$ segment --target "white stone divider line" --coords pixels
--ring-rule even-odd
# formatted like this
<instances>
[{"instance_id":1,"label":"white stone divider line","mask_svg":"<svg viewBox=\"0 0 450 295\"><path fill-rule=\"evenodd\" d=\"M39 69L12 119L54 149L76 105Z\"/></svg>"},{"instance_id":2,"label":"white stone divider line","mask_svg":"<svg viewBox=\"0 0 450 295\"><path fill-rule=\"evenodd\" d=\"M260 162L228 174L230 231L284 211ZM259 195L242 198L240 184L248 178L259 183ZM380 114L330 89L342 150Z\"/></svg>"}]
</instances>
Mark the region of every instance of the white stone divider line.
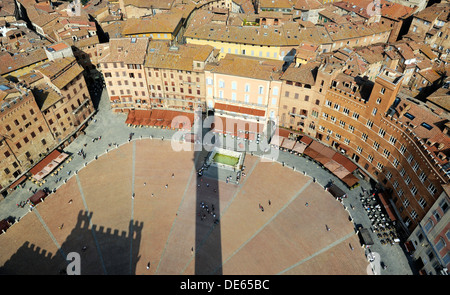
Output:
<instances>
[{"instance_id":1,"label":"white stone divider line","mask_svg":"<svg viewBox=\"0 0 450 295\"><path fill-rule=\"evenodd\" d=\"M337 245L343 242L354 235L356 234L353 232L344 236L330 244L326 246L318 251L294 264L279 272L277 275L280 275L300 265L305 262L306 262L315 257L327 251Z\"/></svg>"},{"instance_id":2,"label":"white stone divider line","mask_svg":"<svg viewBox=\"0 0 450 295\"><path fill-rule=\"evenodd\" d=\"M283 207L277 212L262 226L249 238L226 259L223 261L222 265L215 270L212 274L214 274L224 265L237 253L245 246L256 236L282 212L296 199L300 196L303 192L313 181L311 178L299 191L297 191L291 199L283 205Z\"/></svg>"},{"instance_id":3,"label":"white stone divider line","mask_svg":"<svg viewBox=\"0 0 450 295\"><path fill-rule=\"evenodd\" d=\"M173 222L163 250L157 266L156 269L155 274L157 274L159 270L159 267L166 251L169 241L173 231L173 229L177 220L178 214L182 205L183 205L188 190L193 176L197 174L196 165L200 155L198 152L194 161L192 169L183 194L181 201L177 210L176 216Z\"/></svg>"},{"instance_id":4,"label":"white stone divider line","mask_svg":"<svg viewBox=\"0 0 450 295\"><path fill-rule=\"evenodd\" d=\"M33 211L40 222L46 231L53 242L57 248L59 253L61 254L64 260L66 260L67 256L54 236L52 232L48 227L36 208L34 208Z\"/></svg>"},{"instance_id":5,"label":"white stone divider line","mask_svg":"<svg viewBox=\"0 0 450 295\"><path fill-rule=\"evenodd\" d=\"M282 160L281 162L272 158L272 162L277 163L283 166L284 167L293 169L293 171L300 173L301 173L305 176L309 177L311 180L319 185L323 188L325 189L325 186L318 182L318 179L314 177L307 174L306 171L299 172L301 171L296 168L293 164L292 167L291 167L284 162ZM263 155L253 155L264 159L269 159Z\"/></svg>"},{"instance_id":6,"label":"white stone divider line","mask_svg":"<svg viewBox=\"0 0 450 295\"><path fill-rule=\"evenodd\" d=\"M96 237L94 229L91 218L89 216L89 223L96 247L100 260L104 274L107 275L107 273L103 258L100 247L98 243L97 237ZM84 193L82 187L81 182L77 174L76 177L76 178L80 193L85 209L86 212L89 212Z\"/></svg>"}]
</instances>

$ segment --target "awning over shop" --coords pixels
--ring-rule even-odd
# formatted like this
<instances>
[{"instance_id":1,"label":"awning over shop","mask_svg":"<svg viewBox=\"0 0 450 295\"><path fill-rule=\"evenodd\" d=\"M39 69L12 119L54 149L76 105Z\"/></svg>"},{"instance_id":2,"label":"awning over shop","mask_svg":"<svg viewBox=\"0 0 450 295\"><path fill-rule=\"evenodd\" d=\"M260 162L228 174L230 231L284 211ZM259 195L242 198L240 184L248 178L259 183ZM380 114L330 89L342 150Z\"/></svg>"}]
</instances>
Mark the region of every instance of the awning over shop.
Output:
<instances>
[{"instance_id":1,"label":"awning over shop","mask_svg":"<svg viewBox=\"0 0 450 295\"><path fill-rule=\"evenodd\" d=\"M285 138L280 136L276 134L274 135L273 135L271 139L270 144L274 146L279 147L281 146L284 139Z\"/></svg>"},{"instance_id":2,"label":"awning over shop","mask_svg":"<svg viewBox=\"0 0 450 295\"><path fill-rule=\"evenodd\" d=\"M192 125L194 121L194 115L193 113L177 111L156 109L152 110L142 110L136 109L129 112L125 123L130 125L137 126L148 126L159 127L167 129L190 130Z\"/></svg>"},{"instance_id":3,"label":"awning over shop","mask_svg":"<svg viewBox=\"0 0 450 295\"><path fill-rule=\"evenodd\" d=\"M377 195L384 207L389 217L392 221L395 221L396 219L395 214L394 214L391 206L388 199L386 197L383 193L378 193Z\"/></svg>"},{"instance_id":4,"label":"awning over shop","mask_svg":"<svg viewBox=\"0 0 450 295\"><path fill-rule=\"evenodd\" d=\"M324 145L316 141L312 141L305 149L303 154L307 155L315 161L321 164L342 181L348 186L351 187L358 183L359 179L352 174L358 167L353 163L348 158L336 151L331 148Z\"/></svg>"},{"instance_id":5,"label":"awning over shop","mask_svg":"<svg viewBox=\"0 0 450 295\"><path fill-rule=\"evenodd\" d=\"M68 154L61 152L57 150L54 150L29 171L34 179L39 181L46 177L49 174L65 160L68 156Z\"/></svg>"},{"instance_id":6,"label":"awning over shop","mask_svg":"<svg viewBox=\"0 0 450 295\"><path fill-rule=\"evenodd\" d=\"M319 154L320 153L313 149L310 149L307 147L304 152L303 154L313 159L315 159Z\"/></svg>"},{"instance_id":7,"label":"awning over shop","mask_svg":"<svg viewBox=\"0 0 450 295\"><path fill-rule=\"evenodd\" d=\"M349 159L345 156L337 152L335 152L335 153L332 157L333 160L337 162L344 167L351 173L355 171L357 168L356 164L355 164Z\"/></svg>"},{"instance_id":8,"label":"awning over shop","mask_svg":"<svg viewBox=\"0 0 450 295\"><path fill-rule=\"evenodd\" d=\"M315 161L320 163L321 164L325 166L331 159L328 157L327 157L319 152L317 156L314 159Z\"/></svg>"},{"instance_id":9,"label":"awning over shop","mask_svg":"<svg viewBox=\"0 0 450 295\"><path fill-rule=\"evenodd\" d=\"M304 154L308 156L313 159L315 159L319 154L320 156L320 151L322 146L319 142L315 141L312 141L309 146L305 149Z\"/></svg>"},{"instance_id":10,"label":"awning over shop","mask_svg":"<svg viewBox=\"0 0 450 295\"><path fill-rule=\"evenodd\" d=\"M26 176L24 175L22 176L9 186L9 187L12 191L14 189L24 181L26 180Z\"/></svg>"},{"instance_id":11,"label":"awning over shop","mask_svg":"<svg viewBox=\"0 0 450 295\"><path fill-rule=\"evenodd\" d=\"M53 160L54 161L57 163L62 163L68 156L69 155L65 153L61 153L60 155Z\"/></svg>"},{"instance_id":12,"label":"awning over shop","mask_svg":"<svg viewBox=\"0 0 450 295\"><path fill-rule=\"evenodd\" d=\"M183 130L190 130L192 126L193 122L194 124L193 120L191 121L190 117L184 116L174 116L172 120L171 125L172 126L176 129Z\"/></svg>"},{"instance_id":13,"label":"awning over shop","mask_svg":"<svg viewBox=\"0 0 450 295\"><path fill-rule=\"evenodd\" d=\"M333 149L324 145L322 145L320 150L319 151L320 154L324 157L329 158L327 159L332 159L332 157L337 153Z\"/></svg>"},{"instance_id":14,"label":"awning over shop","mask_svg":"<svg viewBox=\"0 0 450 295\"><path fill-rule=\"evenodd\" d=\"M289 137L291 133L291 132L292 131L288 130L282 128L278 128L275 130L275 134L277 134L277 135L282 137L289 138Z\"/></svg>"},{"instance_id":15,"label":"awning over shop","mask_svg":"<svg viewBox=\"0 0 450 295\"><path fill-rule=\"evenodd\" d=\"M341 165L335 161L331 159L329 159L331 160L327 162L324 166L331 172L332 172L339 168L340 166L341 168Z\"/></svg>"},{"instance_id":16,"label":"awning over shop","mask_svg":"<svg viewBox=\"0 0 450 295\"><path fill-rule=\"evenodd\" d=\"M300 142L305 143L303 144L307 145L311 144L314 140L311 138L307 136L302 136L300 140Z\"/></svg>"},{"instance_id":17,"label":"awning over shop","mask_svg":"<svg viewBox=\"0 0 450 295\"><path fill-rule=\"evenodd\" d=\"M355 176L352 174L350 173L341 179L348 187L352 187L358 183L359 181L359 179Z\"/></svg>"},{"instance_id":18,"label":"awning over shop","mask_svg":"<svg viewBox=\"0 0 450 295\"><path fill-rule=\"evenodd\" d=\"M345 177L349 174L351 173L346 169L346 168L341 165L336 169L334 171L333 169L332 173L342 180Z\"/></svg>"},{"instance_id":19,"label":"awning over shop","mask_svg":"<svg viewBox=\"0 0 450 295\"><path fill-rule=\"evenodd\" d=\"M45 166L46 166L55 159L61 154L61 152L57 150L54 150L43 159L29 171L32 175L36 175L39 172L43 170Z\"/></svg>"},{"instance_id":20,"label":"awning over shop","mask_svg":"<svg viewBox=\"0 0 450 295\"><path fill-rule=\"evenodd\" d=\"M293 150L294 146L296 142L293 140L286 138L283 141L282 146L280 147L284 148L288 150Z\"/></svg>"},{"instance_id":21,"label":"awning over shop","mask_svg":"<svg viewBox=\"0 0 450 295\"><path fill-rule=\"evenodd\" d=\"M131 111L128 112L127 118L125 122L127 124L132 124L134 122L135 118L135 112L131 110Z\"/></svg>"},{"instance_id":22,"label":"awning over shop","mask_svg":"<svg viewBox=\"0 0 450 295\"><path fill-rule=\"evenodd\" d=\"M302 142L296 142L294 146L293 150L298 153L301 154L303 153L307 146L307 145Z\"/></svg>"}]
</instances>

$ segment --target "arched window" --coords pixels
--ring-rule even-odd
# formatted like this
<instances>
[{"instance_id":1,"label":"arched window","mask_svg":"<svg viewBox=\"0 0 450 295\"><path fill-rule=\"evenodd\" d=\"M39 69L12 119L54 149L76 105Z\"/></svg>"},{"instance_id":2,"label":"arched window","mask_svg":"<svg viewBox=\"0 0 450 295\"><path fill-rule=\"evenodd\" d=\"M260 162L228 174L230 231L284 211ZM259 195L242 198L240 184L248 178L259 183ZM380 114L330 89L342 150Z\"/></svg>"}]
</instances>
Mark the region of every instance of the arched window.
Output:
<instances>
[{"instance_id":1,"label":"arched window","mask_svg":"<svg viewBox=\"0 0 450 295\"><path fill-rule=\"evenodd\" d=\"M434 224L433 220L429 219L427 223L424 226L424 228L427 233L433 228Z\"/></svg>"},{"instance_id":2,"label":"arched window","mask_svg":"<svg viewBox=\"0 0 450 295\"><path fill-rule=\"evenodd\" d=\"M446 246L446 242L445 241L441 236L439 240L436 244L436 250L439 252Z\"/></svg>"}]
</instances>

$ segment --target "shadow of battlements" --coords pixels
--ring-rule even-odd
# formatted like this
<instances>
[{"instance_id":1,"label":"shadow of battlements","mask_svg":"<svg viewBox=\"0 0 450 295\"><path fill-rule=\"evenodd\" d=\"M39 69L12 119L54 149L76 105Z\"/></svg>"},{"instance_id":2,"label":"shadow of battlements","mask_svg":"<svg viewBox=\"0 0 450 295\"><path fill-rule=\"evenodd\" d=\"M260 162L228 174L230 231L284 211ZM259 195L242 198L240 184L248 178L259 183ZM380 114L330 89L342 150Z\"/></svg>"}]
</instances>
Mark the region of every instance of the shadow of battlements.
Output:
<instances>
[{"instance_id":1,"label":"shadow of battlements","mask_svg":"<svg viewBox=\"0 0 450 295\"><path fill-rule=\"evenodd\" d=\"M104 274L113 275L127 275L136 273L136 265L140 258L138 255L143 227L143 223L138 221L130 220L127 231L119 231L118 229L106 228L102 226L91 224L93 213L81 210L78 215L76 225L61 245L54 250L56 245L56 240L50 249L46 249L42 246L28 241L23 244L5 263L0 269L0 274L7 275L51 275L66 274L71 271L75 260L67 259L70 253L75 253L79 255L79 274L84 275L100 275Z\"/></svg>"}]
</instances>

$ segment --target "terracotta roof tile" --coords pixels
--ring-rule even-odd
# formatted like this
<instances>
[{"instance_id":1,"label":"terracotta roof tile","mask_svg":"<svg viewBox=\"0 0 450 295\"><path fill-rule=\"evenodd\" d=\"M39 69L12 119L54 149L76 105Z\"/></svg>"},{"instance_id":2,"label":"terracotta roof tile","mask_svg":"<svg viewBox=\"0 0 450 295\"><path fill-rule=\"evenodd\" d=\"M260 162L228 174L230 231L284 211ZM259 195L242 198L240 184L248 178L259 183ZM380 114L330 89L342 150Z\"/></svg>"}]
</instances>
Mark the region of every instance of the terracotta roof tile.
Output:
<instances>
[{"instance_id":1,"label":"terracotta roof tile","mask_svg":"<svg viewBox=\"0 0 450 295\"><path fill-rule=\"evenodd\" d=\"M314 85L315 83L315 69L316 69L320 66L320 62L308 62L310 63L303 64L298 67L290 66L283 74L281 78L281 80L283 80L297 82L305 84Z\"/></svg>"},{"instance_id":2,"label":"terracotta roof tile","mask_svg":"<svg viewBox=\"0 0 450 295\"><path fill-rule=\"evenodd\" d=\"M262 59L249 57L230 54L228 54L221 60L215 64L209 64L207 70L212 72L230 75L244 76L245 77L270 81L279 79L284 61L276 60Z\"/></svg>"},{"instance_id":3,"label":"terracotta roof tile","mask_svg":"<svg viewBox=\"0 0 450 295\"><path fill-rule=\"evenodd\" d=\"M155 33L175 33L180 24L182 20L182 13L159 13L154 16L150 18L145 19L139 18L131 18L126 20L122 32L123 35L150 34Z\"/></svg>"},{"instance_id":4,"label":"terracotta roof tile","mask_svg":"<svg viewBox=\"0 0 450 295\"><path fill-rule=\"evenodd\" d=\"M155 68L167 68L188 71L194 71L194 61L202 62L206 62L207 58L213 53L214 49L212 46L206 45L197 45L191 44L181 45L171 48L167 42L150 42L146 57L145 66Z\"/></svg>"},{"instance_id":5,"label":"terracotta roof tile","mask_svg":"<svg viewBox=\"0 0 450 295\"><path fill-rule=\"evenodd\" d=\"M149 42L149 38L114 38L110 40L109 45L105 46L104 50L99 58L98 62L102 63L123 62L127 64L139 64L143 65L145 61L145 58Z\"/></svg>"}]
</instances>

